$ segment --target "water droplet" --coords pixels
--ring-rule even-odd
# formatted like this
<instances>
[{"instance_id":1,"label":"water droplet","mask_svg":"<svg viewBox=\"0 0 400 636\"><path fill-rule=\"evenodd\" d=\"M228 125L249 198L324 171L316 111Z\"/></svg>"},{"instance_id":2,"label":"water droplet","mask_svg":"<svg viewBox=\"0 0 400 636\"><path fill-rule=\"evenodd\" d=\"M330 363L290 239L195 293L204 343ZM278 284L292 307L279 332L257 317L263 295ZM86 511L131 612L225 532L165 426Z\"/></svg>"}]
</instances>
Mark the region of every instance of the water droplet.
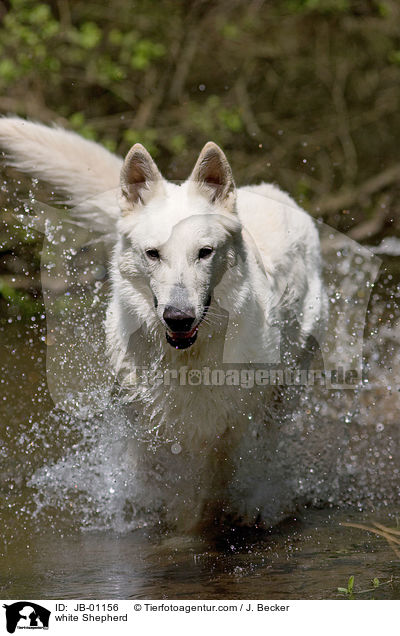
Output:
<instances>
[{"instance_id":1,"label":"water droplet","mask_svg":"<svg viewBox=\"0 0 400 636\"><path fill-rule=\"evenodd\" d=\"M171 447L171 452L175 455L177 455L181 453L182 449L181 445L179 443L175 442Z\"/></svg>"}]
</instances>

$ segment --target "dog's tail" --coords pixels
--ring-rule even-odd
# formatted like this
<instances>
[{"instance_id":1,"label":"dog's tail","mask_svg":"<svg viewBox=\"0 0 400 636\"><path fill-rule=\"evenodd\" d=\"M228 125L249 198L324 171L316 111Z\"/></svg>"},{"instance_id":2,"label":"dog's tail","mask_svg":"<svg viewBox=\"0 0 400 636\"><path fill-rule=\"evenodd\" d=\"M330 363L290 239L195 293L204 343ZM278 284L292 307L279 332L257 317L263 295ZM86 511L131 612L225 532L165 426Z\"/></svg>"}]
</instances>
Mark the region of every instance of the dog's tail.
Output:
<instances>
[{"instance_id":1,"label":"dog's tail","mask_svg":"<svg viewBox=\"0 0 400 636\"><path fill-rule=\"evenodd\" d=\"M98 144L83 138L77 134L58 127L49 127L39 123L30 122L17 117L1 117L0 122L0 150L5 150L8 164L19 170L46 181L65 197L65 202L72 206L74 216L84 221L87 226L109 235L115 233L115 224L119 214L117 195L122 160Z\"/></svg>"}]
</instances>

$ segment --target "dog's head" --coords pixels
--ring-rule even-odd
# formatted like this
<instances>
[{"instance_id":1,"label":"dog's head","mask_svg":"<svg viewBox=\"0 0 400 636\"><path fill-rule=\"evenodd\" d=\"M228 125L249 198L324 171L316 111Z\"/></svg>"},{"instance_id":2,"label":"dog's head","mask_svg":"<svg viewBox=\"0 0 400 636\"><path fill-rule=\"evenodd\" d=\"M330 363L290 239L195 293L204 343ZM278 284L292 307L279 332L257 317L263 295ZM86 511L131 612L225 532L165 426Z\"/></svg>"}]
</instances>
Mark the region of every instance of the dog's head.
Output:
<instances>
[{"instance_id":1,"label":"dog's head","mask_svg":"<svg viewBox=\"0 0 400 636\"><path fill-rule=\"evenodd\" d=\"M236 190L231 170L225 155L217 145L209 142L203 149L189 179L179 186L164 180L152 158L142 145L137 144L129 151L122 168L120 197L121 217L119 224L120 239L118 257L119 272L124 280L125 298L136 312L138 302L142 313L146 304L146 321L153 317L165 330L167 342L176 349L186 349L195 342L200 325L204 319L212 323L211 310L206 318L215 288L228 268L233 265L241 239L241 226L236 211Z\"/></svg>"}]
</instances>

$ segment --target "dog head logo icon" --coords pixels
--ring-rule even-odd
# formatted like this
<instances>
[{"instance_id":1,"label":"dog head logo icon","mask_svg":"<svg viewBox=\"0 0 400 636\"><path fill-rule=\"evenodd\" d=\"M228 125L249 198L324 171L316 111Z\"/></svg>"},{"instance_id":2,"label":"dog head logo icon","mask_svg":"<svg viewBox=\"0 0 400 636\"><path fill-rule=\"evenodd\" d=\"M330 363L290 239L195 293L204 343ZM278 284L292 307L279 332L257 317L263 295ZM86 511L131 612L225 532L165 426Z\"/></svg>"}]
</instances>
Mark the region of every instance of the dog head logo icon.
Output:
<instances>
[{"instance_id":1,"label":"dog head logo icon","mask_svg":"<svg viewBox=\"0 0 400 636\"><path fill-rule=\"evenodd\" d=\"M6 625L8 633L13 634L17 628L30 629L48 629L49 619L51 612L45 608L35 603L28 601L21 601L8 605L2 605L6 610Z\"/></svg>"}]
</instances>

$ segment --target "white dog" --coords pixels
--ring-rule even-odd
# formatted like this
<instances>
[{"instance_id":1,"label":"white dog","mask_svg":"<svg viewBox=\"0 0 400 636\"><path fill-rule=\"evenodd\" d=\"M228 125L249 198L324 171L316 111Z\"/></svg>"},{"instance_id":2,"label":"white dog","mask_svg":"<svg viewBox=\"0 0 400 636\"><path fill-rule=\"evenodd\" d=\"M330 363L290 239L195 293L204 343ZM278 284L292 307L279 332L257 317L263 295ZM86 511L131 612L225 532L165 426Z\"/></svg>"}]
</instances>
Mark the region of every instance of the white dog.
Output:
<instances>
[{"instance_id":1,"label":"white dog","mask_svg":"<svg viewBox=\"0 0 400 636\"><path fill-rule=\"evenodd\" d=\"M14 118L0 119L0 146L7 152L10 164L48 182L67 195L76 212L88 225L100 230L114 242L111 272L112 293L105 324L110 362L119 378L127 408L139 432L131 444L136 483L143 495L142 506L181 530L191 530L226 514L251 524L256 518L269 526L289 511L262 498L262 487L257 483L258 500L244 501L236 465L246 437L263 435L263 445L275 434L273 424L263 424L265 412L272 399L271 384L264 382L270 365L299 363L311 338L320 341L327 305L321 280L319 241L312 219L283 192L268 184L237 189L225 154L213 143L206 143L188 180L178 186L165 180L145 148L136 143L123 161L100 146L73 133ZM257 481L269 467L252 467L252 451L248 450L245 460ZM256 368L255 382L248 384L249 372Z\"/></svg>"}]
</instances>

